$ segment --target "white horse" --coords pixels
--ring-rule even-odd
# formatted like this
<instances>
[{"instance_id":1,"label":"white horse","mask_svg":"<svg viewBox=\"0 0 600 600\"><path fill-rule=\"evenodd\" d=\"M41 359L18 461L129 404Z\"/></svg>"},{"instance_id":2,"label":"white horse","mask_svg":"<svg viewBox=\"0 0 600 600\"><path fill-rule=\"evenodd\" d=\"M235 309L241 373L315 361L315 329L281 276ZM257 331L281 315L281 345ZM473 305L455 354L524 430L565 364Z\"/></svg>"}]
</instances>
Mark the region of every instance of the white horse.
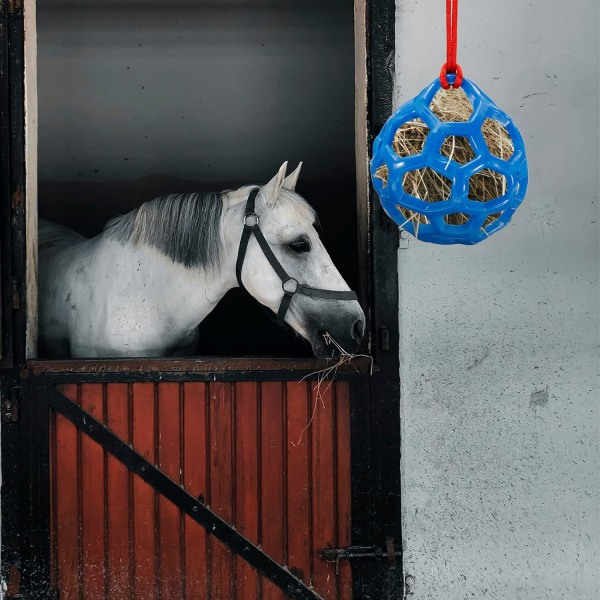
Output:
<instances>
[{"instance_id":1,"label":"white horse","mask_svg":"<svg viewBox=\"0 0 600 600\"><path fill-rule=\"evenodd\" d=\"M314 229L315 213L302 197L294 192L301 165L286 178L287 162L265 186L248 186L220 193L192 193L163 196L109 222L102 233L90 240L54 223L41 221L39 233L39 313L41 354L53 357L159 357L192 354L198 341L198 326L229 290L242 284L255 299L275 312L311 344L316 357L332 356L329 335L348 353L357 351L364 332L364 313L333 263ZM245 252L239 251L242 238L247 237Z\"/></svg>"}]
</instances>

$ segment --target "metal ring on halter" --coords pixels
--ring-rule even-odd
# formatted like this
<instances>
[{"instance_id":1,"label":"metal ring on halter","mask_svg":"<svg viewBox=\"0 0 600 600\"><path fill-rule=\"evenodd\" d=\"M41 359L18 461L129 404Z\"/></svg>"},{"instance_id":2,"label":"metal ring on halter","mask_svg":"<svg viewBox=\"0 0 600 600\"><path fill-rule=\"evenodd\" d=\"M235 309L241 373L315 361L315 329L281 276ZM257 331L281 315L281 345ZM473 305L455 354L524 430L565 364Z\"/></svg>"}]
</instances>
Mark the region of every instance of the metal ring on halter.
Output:
<instances>
[{"instance_id":1,"label":"metal ring on halter","mask_svg":"<svg viewBox=\"0 0 600 600\"><path fill-rule=\"evenodd\" d=\"M259 218L257 214L253 213L249 213L244 216L244 225L247 227L254 227L258 225L259 223ZM249 222L249 218L250 220L252 222Z\"/></svg>"},{"instance_id":2,"label":"metal ring on halter","mask_svg":"<svg viewBox=\"0 0 600 600\"><path fill-rule=\"evenodd\" d=\"M282 287L283 291L287 294L295 294L298 288L299 284L299 283L295 278L291 277L290 278L282 282ZM290 285L287 284L291 284L290 288Z\"/></svg>"}]
</instances>

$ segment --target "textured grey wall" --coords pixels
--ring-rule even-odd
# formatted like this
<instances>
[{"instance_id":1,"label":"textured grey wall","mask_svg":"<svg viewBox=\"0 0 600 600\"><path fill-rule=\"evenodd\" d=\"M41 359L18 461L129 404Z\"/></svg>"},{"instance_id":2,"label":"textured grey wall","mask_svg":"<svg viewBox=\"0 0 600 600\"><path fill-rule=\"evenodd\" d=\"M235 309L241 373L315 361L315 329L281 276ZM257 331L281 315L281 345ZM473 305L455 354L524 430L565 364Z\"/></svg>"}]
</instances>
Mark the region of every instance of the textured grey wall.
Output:
<instances>
[{"instance_id":1,"label":"textured grey wall","mask_svg":"<svg viewBox=\"0 0 600 600\"><path fill-rule=\"evenodd\" d=\"M598 0L580 0L567 4L545 0L460 3L460 62L469 76L517 121L528 146L530 181L528 196L509 227L478 247L439 247L412 241L400 254L404 517L404 540L407 570L416 576L415 600L481 598L534 600L567 598L587 600L598 599L598 397L598 167ZM444 59L444 3L437 0L397 0L397 103L407 100L434 78Z\"/></svg>"}]
</instances>

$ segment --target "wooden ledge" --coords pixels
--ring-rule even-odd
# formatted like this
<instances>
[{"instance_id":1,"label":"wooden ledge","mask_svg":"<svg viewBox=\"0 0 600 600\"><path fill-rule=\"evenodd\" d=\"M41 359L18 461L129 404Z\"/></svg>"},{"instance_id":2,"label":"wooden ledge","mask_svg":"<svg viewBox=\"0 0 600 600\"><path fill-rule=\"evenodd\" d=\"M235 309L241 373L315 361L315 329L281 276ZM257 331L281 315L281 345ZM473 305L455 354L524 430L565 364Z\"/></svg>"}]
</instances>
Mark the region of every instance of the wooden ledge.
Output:
<instances>
[{"instance_id":1,"label":"wooden ledge","mask_svg":"<svg viewBox=\"0 0 600 600\"><path fill-rule=\"evenodd\" d=\"M250 357L238 358L222 358L202 357L204 358L162 359L105 359L29 360L24 375L32 375L41 376L45 375L106 374L183 374L237 374L241 376L246 373L251 377L253 373L269 373L274 376L279 372L288 374L296 372L300 375L315 373L329 368L335 365L335 359L330 360L311 358L254 358ZM372 370L372 359L366 356L359 356L337 368L337 373L346 375L357 374L370 374Z\"/></svg>"}]
</instances>

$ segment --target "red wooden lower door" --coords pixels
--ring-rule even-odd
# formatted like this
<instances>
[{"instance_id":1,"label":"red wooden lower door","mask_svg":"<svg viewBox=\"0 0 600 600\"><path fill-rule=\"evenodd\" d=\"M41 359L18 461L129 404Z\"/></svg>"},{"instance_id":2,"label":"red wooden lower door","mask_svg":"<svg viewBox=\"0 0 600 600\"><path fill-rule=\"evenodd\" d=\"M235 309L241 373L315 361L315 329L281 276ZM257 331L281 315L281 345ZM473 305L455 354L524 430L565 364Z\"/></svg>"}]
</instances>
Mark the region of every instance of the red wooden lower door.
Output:
<instances>
[{"instance_id":1,"label":"red wooden lower door","mask_svg":"<svg viewBox=\"0 0 600 600\"><path fill-rule=\"evenodd\" d=\"M99 420L190 493L203 499L210 508L328 600L352 598L350 565L341 562L337 576L335 565L318 560L317 550L325 546L350 546L350 416L349 385L345 382L323 385L318 392L312 382L164 382L156 383L85 383L59 386L59 390ZM62 600L197 600L247 600L285 598L281 591L144 482L63 417L54 414L51 425L51 494L52 578Z\"/></svg>"}]
</instances>

